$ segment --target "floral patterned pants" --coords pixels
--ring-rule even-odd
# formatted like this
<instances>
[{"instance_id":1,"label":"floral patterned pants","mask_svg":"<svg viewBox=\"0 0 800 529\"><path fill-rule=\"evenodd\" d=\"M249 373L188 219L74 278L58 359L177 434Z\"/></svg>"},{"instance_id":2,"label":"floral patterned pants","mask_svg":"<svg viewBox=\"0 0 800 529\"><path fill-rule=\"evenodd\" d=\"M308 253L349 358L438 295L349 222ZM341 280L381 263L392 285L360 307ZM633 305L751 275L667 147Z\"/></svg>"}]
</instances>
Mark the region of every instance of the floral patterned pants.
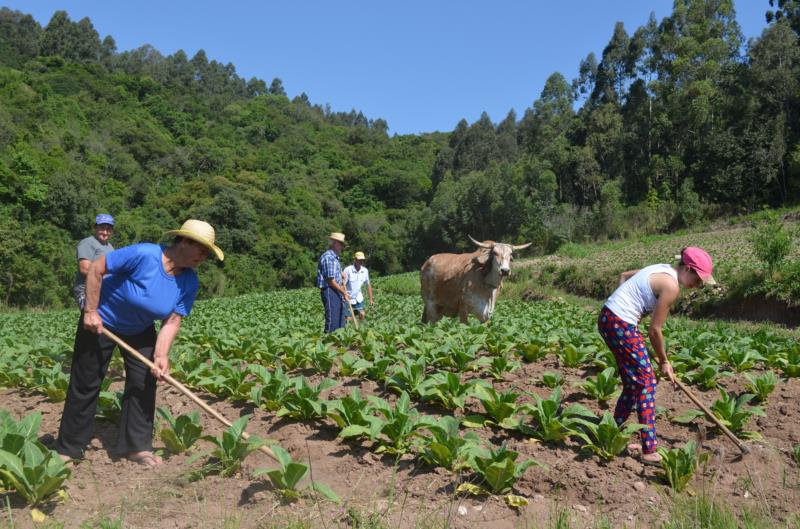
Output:
<instances>
[{"instance_id":1,"label":"floral patterned pants","mask_svg":"<svg viewBox=\"0 0 800 529\"><path fill-rule=\"evenodd\" d=\"M640 433L643 451L646 455L657 450L657 441L655 423L655 404L656 380L643 337L637 326L624 321L604 306L598 319L598 330L615 357L623 387L623 391L617 402L614 414L615 420L619 426L626 420L635 406L639 423L647 426Z\"/></svg>"}]
</instances>

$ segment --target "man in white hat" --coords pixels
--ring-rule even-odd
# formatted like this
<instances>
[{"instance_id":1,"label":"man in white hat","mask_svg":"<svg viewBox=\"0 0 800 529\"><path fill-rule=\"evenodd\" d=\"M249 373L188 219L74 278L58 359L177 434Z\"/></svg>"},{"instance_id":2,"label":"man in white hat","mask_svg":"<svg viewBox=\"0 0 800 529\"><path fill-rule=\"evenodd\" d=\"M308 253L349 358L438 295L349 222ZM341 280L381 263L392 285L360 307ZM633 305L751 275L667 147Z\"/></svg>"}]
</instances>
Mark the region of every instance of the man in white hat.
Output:
<instances>
[{"instance_id":1,"label":"man in white hat","mask_svg":"<svg viewBox=\"0 0 800 529\"><path fill-rule=\"evenodd\" d=\"M374 305L373 291L370 282L368 269L363 264L366 255L360 251L354 254L354 260L353 264L348 266L344 269L343 276L344 281L350 300L349 302L354 313L358 314L359 319L363 321L365 317L364 297L362 291L363 284L367 286L370 306ZM344 316L349 319L348 313Z\"/></svg>"},{"instance_id":2,"label":"man in white hat","mask_svg":"<svg viewBox=\"0 0 800 529\"><path fill-rule=\"evenodd\" d=\"M78 245L76 253L77 257L78 271L76 272L73 290L76 302L81 310L84 308L85 300L86 279L91 263L99 258L114 250L113 246L109 241L113 233L115 221L113 217L109 214L102 213L95 216L94 234L81 240Z\"/></svg>"},{"instance_id":3,"label":"man in white hat","mask_svg":"<svg viewBox=\"0 0 800 529\"><path fill-rule=\"evenodd\" d=\"M329 248L319 257L317 272L316 284L320 291L325 314L325 321L324 332L329 333L345 326L343 302L349 302L349 296L343 285L341 266L339 257L345 246L345 234L333 231L329 236Z\"/></svg>"}]
</instances>

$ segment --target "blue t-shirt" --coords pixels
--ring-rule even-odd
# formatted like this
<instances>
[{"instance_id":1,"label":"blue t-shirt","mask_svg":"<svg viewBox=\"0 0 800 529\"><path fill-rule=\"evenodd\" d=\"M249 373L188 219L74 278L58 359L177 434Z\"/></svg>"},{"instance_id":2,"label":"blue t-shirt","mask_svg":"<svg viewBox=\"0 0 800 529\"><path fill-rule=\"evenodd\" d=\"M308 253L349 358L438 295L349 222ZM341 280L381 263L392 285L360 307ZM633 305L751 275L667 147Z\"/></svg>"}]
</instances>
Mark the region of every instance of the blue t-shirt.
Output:
<instances>
[{"instance_id":1,"label":"blue t-shirt","mask_svg":"<svg viewBox=\"0 0 800 529\"><path fill-rule=\"evenodd\" d=\"M190 312L198 290L198 280L196 272L191 269L186 269L179 275L173 276L166 273L162 263L162 246L150 243L140 243L116 250L106 255L107 275L103 278L98 311L104 325L113 331L125 335L134 335L143 332L157 320L165 319L173 313L186 317Z\"/></svg>"}]
</instances>

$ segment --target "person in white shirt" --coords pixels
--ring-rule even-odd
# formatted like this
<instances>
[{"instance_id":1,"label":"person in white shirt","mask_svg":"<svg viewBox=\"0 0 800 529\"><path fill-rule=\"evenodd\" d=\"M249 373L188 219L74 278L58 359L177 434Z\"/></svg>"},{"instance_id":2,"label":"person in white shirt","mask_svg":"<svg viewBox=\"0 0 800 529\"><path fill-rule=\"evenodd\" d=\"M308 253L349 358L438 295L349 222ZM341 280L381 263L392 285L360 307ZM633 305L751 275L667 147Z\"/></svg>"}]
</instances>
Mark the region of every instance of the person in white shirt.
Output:
<instances>
[{"instance_id":1,"label":"person in white shirt","mask_svg":"<svg viewBox=\"0 0 800 529\"><path fill-rule=\"evenodd\" d=\"M366 285L369 298L370 307L374 305L374 300L372 287L369 278L369 273L367 269L363 264L366 255L360 251L354 254L354 263L345 268L342 274L347 292L349 296L349 302L353 310L353 313L357 314L360 320L365 320L365 313L364 296L362 292L362 287ZM349 314L349 308L344 314Z\"/></svg>"},{"instance_id":2,"label":"person in white shirt","mask_svg":"<svg viewBox=\"0 0 800 529\"><path fill-rule=\"evenodd\" d=\"M656 380L644 338L638 326L643 316L652 312L652 316L648 329L648 335L662 374L673 383L677 380L667 356L662 328L668 316L670 308L679 296L681 287L696 288L706 284L716 284L712 275L712 258L708 253L698 247L686 247L681 252L678 265L658 264L620 274L620 285L604 304L598 319L598 330L615 357L623 388L614 412L614 418L618 426L622 425L635 407L639 424L645 425L640 432L640 442L627 445L630 453L642 452L641 461L646 464L659 465L662 457L657 452L658 445L655 424L656 409L655 402Z\"/></svg>"}]
</instances>

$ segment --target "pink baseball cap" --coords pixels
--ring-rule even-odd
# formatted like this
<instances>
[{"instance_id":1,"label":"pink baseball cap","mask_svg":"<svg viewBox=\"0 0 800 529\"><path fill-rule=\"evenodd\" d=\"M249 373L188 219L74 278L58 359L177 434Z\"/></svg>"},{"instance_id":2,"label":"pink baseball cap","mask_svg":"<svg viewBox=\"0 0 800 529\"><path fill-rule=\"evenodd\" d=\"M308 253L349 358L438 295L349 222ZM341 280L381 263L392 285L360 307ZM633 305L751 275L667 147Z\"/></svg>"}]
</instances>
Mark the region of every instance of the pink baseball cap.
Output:
<instances>
[{"instance_id":1,"label":"pink baseball cap","mask_svg":"<svg viewBox=\"0 0 800 529\"><path fill-rule=\"evenodd\" d=\"M712 275L712 257L705 251L698 247L692 247L690 246L683 249L681 253L681 259L684 265L694 270L702 280L705 285L712 285L717 284Z\"/></svg>"}]
</instances>

